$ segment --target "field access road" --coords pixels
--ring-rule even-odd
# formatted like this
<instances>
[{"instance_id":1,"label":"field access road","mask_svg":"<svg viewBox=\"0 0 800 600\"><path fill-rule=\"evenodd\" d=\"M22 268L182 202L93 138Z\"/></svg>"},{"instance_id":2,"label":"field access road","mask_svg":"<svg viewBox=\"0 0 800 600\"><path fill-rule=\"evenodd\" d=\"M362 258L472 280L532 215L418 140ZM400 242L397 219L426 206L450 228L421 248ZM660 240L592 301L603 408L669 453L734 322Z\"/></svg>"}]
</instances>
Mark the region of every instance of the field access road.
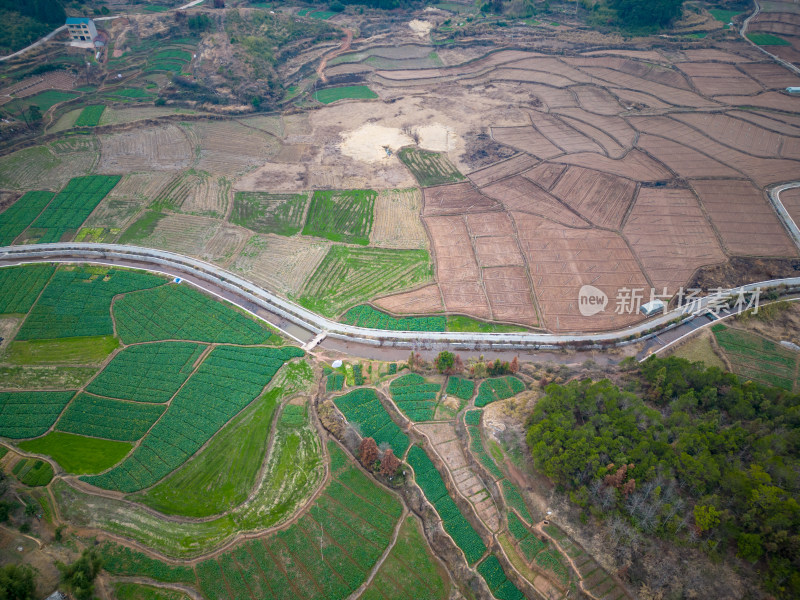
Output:
<instances>
[{"instance_id":1,"label":"field access road","mask_svg":"<svg viewBox=\"0 0 800 600\"><path fill-rule=\"evenodd\" d=\"M800 75L800 68L789 62L769 52L763 47L758 45L747 38L747 31L750 21L758 15L761 11L761 7L758 0L754 0L755 9L753 13L745 19L739 33L742 38L748 43L775 61L796 74Z\"/></svg>"},{"instance_id":2,"label":"field access road","mask_svg":"<svg viewBox=\"0 0 800 600\"><path fill-rule=\"evenodd\" d=\"M698 299L690 315L678 308L631 327L615 331L589 334L505 333L435 332L390 331L358 327L333 321L277 296L230 272L201 260L166 251L125 245L65 242L48 244L11 246L0 248L0 266L34 262L96 262L160 272L185 279L269 321L305 344L323 332L326 338L380 348L413 349L436 351L443 349L484 350L557 350L565 346L595 349L647 339L686 325L720 300L712 295ZM758 288L764 291L772 289L800 290L800 277L751 283L731 290L732 294L748 294ZM320 344L327 347L325 339ZM292 332L290 324L296 327Z\"/></svg>"}]
</instances>

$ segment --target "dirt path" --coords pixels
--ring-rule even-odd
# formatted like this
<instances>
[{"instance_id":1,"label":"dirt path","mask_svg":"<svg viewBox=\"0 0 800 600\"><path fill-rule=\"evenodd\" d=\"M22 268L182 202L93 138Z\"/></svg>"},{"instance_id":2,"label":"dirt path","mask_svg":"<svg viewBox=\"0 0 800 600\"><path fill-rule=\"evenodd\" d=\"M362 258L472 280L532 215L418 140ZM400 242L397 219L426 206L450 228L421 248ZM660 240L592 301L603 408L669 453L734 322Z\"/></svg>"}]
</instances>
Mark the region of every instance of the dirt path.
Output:
<instances>
[{"instance_id":1,"label":"dirt path","mask_svg":"<svg viewBox=\"0 0 800 600\"><path fill-rule=\"evenodd\" d=\"M323 84L327 82L327 78L324 72L329 59L333 58L349 50L350 49L353 36L353 31L349 29L345 29L345 38L339 47L323 55L320 64L317 69L316 72Z\"/></svg>"}]
</instances>

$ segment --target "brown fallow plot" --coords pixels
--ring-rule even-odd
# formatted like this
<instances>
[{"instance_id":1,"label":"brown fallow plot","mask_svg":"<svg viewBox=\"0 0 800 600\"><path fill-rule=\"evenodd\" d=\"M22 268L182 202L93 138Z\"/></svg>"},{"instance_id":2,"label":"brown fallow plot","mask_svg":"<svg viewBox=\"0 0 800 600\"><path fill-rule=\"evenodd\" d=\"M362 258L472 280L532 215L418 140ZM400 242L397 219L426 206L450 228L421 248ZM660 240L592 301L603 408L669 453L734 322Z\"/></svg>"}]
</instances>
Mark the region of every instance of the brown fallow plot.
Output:
<instances>
[{"instance_id":1,"label":"brown fallow plot","mask_svg":"<svg viewBox=\"0 0 800 600\"><path fill-rule=\"evenodd\" d=\"M473 172L469 175L469 179L479 188L499 180L527 170L535 166L539 161L527 154L518 154L506 160Z\"/></svg>"},{"instance_id":2,"label":"brown fallow plot","mask_svg":"<svg viewBox=\"0 0 800 600\"><path fill-rule=\"evenodd\" d=\"M495 320L511 322L534 326L539 323L534 304L530 281L525 267L519 266L504 266L500 267L483 268L482 272L483 282L492 311L492 315Z\"/></svg>"},{"instance_id":3,"label":"brown fallow plot","mask_svg":"<svg viewBox=\"0 0 800 600\"><path fill-rule=\"evenodd\" d=\"M437 279L439 283L446 310L450 312L467 314L480 318L491 318L490 308L484 291L480 283L481 277L480 269L476 260L465 221L462 216L436 216L423 218L431 236L433 253L436 261Z\"/></svg>"},{"instance_id":4,"label":"brown fallow plot","mask_svg":"<svg viewBox=\"0 0 800 600\"><path fill-rule=\"evenodd\" d=\"M512 178L503 180L483 188L485 194L501 201L507 210L525 212L542 216L571 227L586 227L590 225L576 213L552 195L545 191L523 176L516 176Z\"/></svg>"},{"instance_id":5,"label":"brown fallow plot","mask_svg":"<svg viewBox=\"0 0 800 600\"><path fill-rule=\"evenodd\" d=\"M731 64L705 63L682 63L678 67L691 77L692 82L699 92L708 96L713 96L733 94L742 94L746 95L759 93L764 90L760 84Z\"/></svg>"},{"instance_id":6,"label":"brown fallow plot","mask_svg":"<svg viewBox=\"0 0 800 600\"><path fill-rule=\"evenodd\" d=\"M686 284L693 272L701 266L723 262L726 258L711 227L702 211L694 194L688 189L643 188L639 191L636 202L626 222L623 232L659 294L666 288L670 295L677 293L678 289Z\"/></svg>"},{"instance_id":7,"label":"brown fallow plot","mask_svg":"<svg viewBox=\"0 0 800 600\"><path fill-rule=\"evenodd\" d=\"M738 63L742 62L742 56L736 54L714 49L690 49L683 52L689 62L702 62L706 61L734 63Z\"/></svg>"},{"instance_id":8,"label":"brown fallow plot","mask_svg":"<svg viewBox=\"0 0 800 600\"><path fill-rule=\"evenodd\" d=\"M740 64L739 68L769 89L777 90L781 90L791 86L800 86L800 78L783 67L771 62L769 63L748 63Z\"/></svg>"},{"instance_id":9,"label":"brown fallow plot","mask_svg":"<svg viewBox=\"0 0 800 600\"><path fill-rule=\"evenodd\" d=\"M547 72L503 67L504 68L493 69L487 78L493 81L512 81L530 83L541 84L558 88L563 88L575 83L571 80L554 73Z\"/></svg>"},{"instance_id":10,"label":"brown fallow plot","mask_svg":"<svg viewBox=\"0 0 800 600\"><path fill-rule=\"evenodd\" d=\"M685 178L696 177L734 177L741 176L738 172L706 155L696 151L688 147L670 140L652 135L643 134L639 137L638 146L666 165L680 176Z\"/></svg>"},{"instance_id":11,"label":"brown fallow plot","mask_svg":"<svg viewBox=\"0 0 800 600\"><path fill-rule=\"evenodd\" d=\"M571 229L540 217L523 213L511 213L517 227L520 245L527 260L537 300L547 327L555 331L600 331L620 328L643 319L641 313L616 312L616 299L622 288L646 290L649 296L650 285L624 240L617 233L596 229ZM583 316L579 310L579 291L584 284L591 284L608 295L609 303L604 311L589 317Z\"/></svg>"},{"instance_id":12,"label":"brown fallow plot","mask_svg":"<svg viewBox=\"0 0 800 600\"><path fill-rule=\"evenodd\" d=\"M424 189L424 199L423 216L429 216L498 210L502 207L494 200L482 194L469 182L445 185Z\"/></svg>"},{"instance_id":13,"label":"brown fallow plot","mask_svg":"<svg viewBox=\"0 0 800 600\"><path fill-rule=\"evenodd\" d=\"M559 115L566 115L574 119L588 124L610 136L621 146L628 149L632 148L635 142L636 132L625 120L617 116L603 116L579 109L571 109L570 108L557 110Z\"/></svg>"},{"instance_id":14,"label":"brown fallow plot","mask_svg":"<svg viewBox=\"0 0 800 600\"><path fill-rule=\"evenodd\" d=\"M495 141L512 147L542 159L549 159L563 154L562 150L556 146L534 127L530 126L518 126L514 127L490 127L492 137Z\"/></svg>"},{"instance_id":15,"label":"brown fallow plot","mask_svg":"<svg viewBox=\"0 0 800 600\"><path fill-rule=\"evenodd\" d=\"M613 92L624 106L629 107L639 106L654 109L669 109L674 107L660 100L654 95L632 90L618 88L614 88Z\"/></svg>"},{"instance_id":16,"label":"brown fallow plot","mask_svg":"<svg viewBox=\"0 0 800 600\"><path fill-rule=\"evenodd\" d=\"M677 119L690 126L698 129L716 141L747 153L762 157L778 157L781 145L781 136L744 120L737 119L721 113L685 113L673 116Z\"/></svg>"},{"instance_id":17,"label":"brown fallow plot","mask_svg":"<svg viewBox=\"0 0 800 600\"><path fill-rule=\"evenodd\" d=\"M551 109L569 107L577 107L578 105L576 98L569 89L556 88L532 83L520 84L530 93L532 97L538 98L546 107Z\"/></svg>"},{"instance_id":18,"label":"brown fallow plot","mask_svg":"<svg viewBox=\"0 0 800 600\"><path fill-rule=\"evenodd\" d=\"M754 96L742 96L738 95L720 96L716 97L716 100L734 106L752 106L789 112L796 112L798 107L797 99L778 92L765 92Z\"/></svg>"},{"instance_id":19,"label":"brown fallow plot","mask_svg":"<svg viewBox=\"0 0 800 600\"><path fill-rule=\"evenodd\" d=\"M594 86L579 86L571 89L577 96L580 105L583 110L590 112L608 116L617 115L625 109L611 93L605 89Z\"/></svg>"},{"instance_id":20,"label":"brown fallow plot","mask_svg":"<svg viewBox=\"0 0 800 600\"><path fill-rule=\"evenodd\" d=\"M773 113L767 113L752 111L732 111L727 114L734 117L748 121L771 131L787 135L800 136L800 118L794 123L787 122L784 115L777 115Z\"/></svg>"},{"instance_id":21,"label":"brown fallow plot","mask_svg":"<svg viewBox=\"0 0 800 600\"><path fill-rule=\"evenodd\" d=\"M409 80L459 77L478 74L498 65L534 56L545 56L537 53L512 50L506 50L490 54L483 58L460 65L433 69L412 69L389 71L376 71L376 74L388 80Z\"/></svg>"},{"instance_id":22,"label":"brown fallow plot","mask_svg":"<svg viewBox=\"0 0 800 600\"><path fill-rule=\"evenodd\" d=\"M525 264L514 235L513 226L507 213L489 213L470 215L466 217L467 224L472 237L476 256L479 265L483 267L506 266L510 265L521 266Z\"/></svg>"},{"instance_id":23,"label":"brown fallow plot","mask_svg":"<svg viewBox=\"0 0 800 600\"><path fill-rule=\"evenodd\" d=\"M550 163L543 163L523 173L523 176L546 190L550 190L566 168L565 165Z\"/></svg>"},{"instance_id":24,"label":"brown fallow plot","mask_svg":"<svg viewBox=\"0 0 800 600\"><path fill-rule=\"evenodd\" d=\"M748 181L740 180L694 180L689 182L696 192L720 235L725 246L730 253L741 255L770 256L796 256L797 252L771 206L761 191Z\"/></svg>"},{"instance_id":25,"label":"brown fallow plot","mask_svg":"<svg viewBox=\"0 0 800 600\"><path fill-rule=\"evenodd\" d=\"M620 227L636 191L636 182L613 175L580 167L571 166L561 177L552 189L552 193L587 220L601 227L616 229Z\"/></svg>"},{"instance_id":26,"label":"brown fallow plot","mask_svg":"<svg viewBox=\"0 0 800 600\"><path fill-rule=\"evenodd\" d=\"M136 171L165 170L174 170L188 166L194 157L194 153L186 137L178 126L171 125L160 127L147 127L100 137L101 149L101 157L98 170L104 173L108 172L113 173Z\"/></svg>"},{"instance_id":27,"label":"brown fallow plot","mask_svg":"<svg viewBox=\"0 0 800 600\"><path fill-rule=\"evenodd\" d=\"M654 50L650 51L615 49L611 49L609 50L598 50L582 53L581 56L588 57L618 56L627 58L631 58L639 60L659 62L664 60L664 56Z\"/></svg>"},{"instance_id":28,"label":"brown fallow plot","mask_svg":"<svg viewBox=\"0 0 800 600\"><path fill-rule=\"evenodd\" d=\"M602 149L592 140L575 129L571 127L555 116L535 111L530 114L534 127L555 145L563 149L566 153L585 152L593 152L602 153Z\"/></svg>"},{"instance_id":29,"label":"brown fallow plot","mask_svg":"<svg viewBox=\"0 0 800 600\"><path fill-rule=\"evenodd\" d=\"M600 152L613 158L621 158L627 150L613 138L605 132L591 125L585 121L576 119L565 115L560 115L560 119L566 124L592 140L601 148Z\"/></svg>"},{"instance_id":30,"label":"brown fallow plot","mask_svg":"<svg viewBox=\"0 0 800 600\"><path fill-rule=\"evenodd\" d=\"M689 84L681 73L666 65L618 57L599 58L584 62L582 66L593 66L604 67L639 78L661 84L685 90L690 90ZM577 62L584 59L577 59Z\"/></svg>"},{"instance_id":31,"label":"brown fallow plot","mask_svg":"<svg viewBox=\"0 0 800 600\"><path fill-rule=\"evenodd\" d=\"M503 67L523 70L540 71L547 73L553 73L571 80L577 83L591 83L591 78L585 73L556 58L528 58L507 64Z\"/></svg>"},{"instance_id":32,"label":"brown fallow plot","mask_svg":"<svg viewBox=\"0 0 800 600\"><path fill-rule=\"evenodd\" d=\"M660 164L639 150L634 149L623 158L618 160L591 153L579 153L560 157L554 160L560 163L571 164L609 173L637 181L646 182L654 182L672 178L672 174Z\"/></svg>"},{"instance_id":33,"label":"brown fallow plot","mask_svg":"<svg viewBox=\"0 0 800 600\"><path fill-rule=\"evenodd\" d=\"M415 314L438 313L444 311L444 306L442 302L441 295L438 285L433 284L411 291L387 296L373 301L373 304L379 308L395 314Z\"/></svg>"}]
</instances>

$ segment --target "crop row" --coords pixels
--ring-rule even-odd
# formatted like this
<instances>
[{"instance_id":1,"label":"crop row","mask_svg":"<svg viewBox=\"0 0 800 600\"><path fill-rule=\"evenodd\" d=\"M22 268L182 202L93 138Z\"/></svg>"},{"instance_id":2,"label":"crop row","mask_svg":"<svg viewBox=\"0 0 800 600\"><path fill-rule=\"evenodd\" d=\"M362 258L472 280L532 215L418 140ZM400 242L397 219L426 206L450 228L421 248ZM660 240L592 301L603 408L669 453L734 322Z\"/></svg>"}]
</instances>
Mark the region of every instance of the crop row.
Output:
<instances>
[{"instance_id":1,"label":"crop row","mask_svg":"<svg viewBox=\"0 0 800 600\"><path fill-rule=\"evenodd\" d=\"M536 563L543 568L552 571L564 584L568 583L569 577L569 573L567 569L558 558L552 554L550 550L543 550L536 555Z\"/></svg>"},{"instance_id":2,"label":"crop row","mask_svg":"<svg viewBox=\"0 0 800 600\"><path fill-rule=\"evenodd\" d=\"M303 229L303 235L323 237L334 241L368 245L372 226L375 200L378 193L372 190L319 190L314 192L305 225Z\"/></svg>"},{"instance_id":3,"label":"crop row","mask_svg":"<svg viewBox=\"0 0 800 600\"><path fill-rule=\"evenodd\" d=\"M484 467L490 472L492 476L499 480L503 479L505 476L490 455L486 451L481 437L480 428L476 425L467 425L467 429L470 436L470 450ZM470 411L473 412L480 412L478 411Z\"/></svg>"},{"instance_id":4,"label":"crop row","mask_svg":"<svg viewBox=\"0 0 800 600\"><path fill-rule=\"evenodd\" d=\"M0 246L10 246L14 241L31 223L42 211L56 194L48 191L30 191L25 194L12 205L0 214Z\"/></svg>"},{"instance_id":5,"label":"crop row","mask_svg":"<svg viewBox=\"0 0 800 600\"><path fill-rule=\"evenodd\" d=\"M16 439L36 437L42 435L51 427L75 393L74 391L60 392L27 392L0 392L0 436Z\"/></svg>"},{"instance_id":6,"label":"crop row","mask_svg":"<svg viewBox=\"0 0 800 600\"><path fill-rule=\"evenodd\" d=\"M369 388L359 388L345 395L333 399L336 405L350 423L358 427L363 437L372 437L378 445L385 443L390 444L396 456L402 456L408 447L409 439L392 420L389 414L380 402L375 391Z\"/></svg>"},{"instance_id":7,"label":"crop row","mask_svg":"<svg viewBox=\"0 0 800 600\"><path fill-rule=\"evenodd\" d=\"M137 551L110 542L106 542L98 548L103 561L103 568L113 575L124 576L138 576L147 577L161 582L194 584L196 580L192 567L182 566L171 566Z\"/></svg>"},{"instance_id":8,"label":"crop row","mask_svg":"<svg viewBox=\"0 0 800 600\"><path fill-rule=\"evenodd\" d=\"M429 331L444 332L446 328L446 320L445 316L421 317L393 317L368 305L364 304L352 308L343 315L342 322L353 325L368 328L395 331Z\"/></svg>"},{"instance_id":9,"label":"crop row","mask_svg":"<svg viewBox=\"0 0 800 600\"><path fill-rule=\"evenodd\" d=\"M71 433L120 441L135 441L141 438L164 412L165 407L160 405L137 403L98 397L87 394L80 394L70 403L65 412L56 425L57 430Z\"/></svg>"},{"instance_id":10,"label":"crop row","mask_svg":"<svg viewBox=\"0 0 800 600\"><path fill-rule=\"evenodd\" d=\"M409 169L422 187L426 187L446 183L461 181L465 178L444 154L412 148L403 148L398 153L398 157Z\"/></svg>"},{"instance_id":11,"label":"crop row","mask_svg":"<svg viewBox=\"0 0 800 600\"><path fill-rule=\"evenodd\" d=\"M221 346L214 349L175 397L166 413L143 439L141 443L127 459L110 471L101 475L84 477L85 481L99 487L127 492L137 491L153 484L181 465L228 421L259 395L285 361L304 354L297 347L273 348L248 348Z\"/></svg>"},{"instance_id":12,"label":"crop row","mask_svg":"<svg viewBox=\"0 0 800 600\"><path fill-rule=\"evenodd\" d=\"M226 303L215 300L185 285L168 285L157 289L125 296L115 303L114 312L120 337L127 344L149 341L176 339L192 340L216 343L261 344L268 342L272 334L265 326L237 311Z\"/></svg>"},{"instance_id":13,"label":"crop row","mask_svg":"<svg viewBox=\"0 0 800 600\"><path fill-rule=\"evenodd\" d=\"M287 599L304 598L314 600L346 598L360 586L391 540L393 530L402 512L402 506L394 496L380 488L349 461L335 444L328 443L333 462L343 466L334 471L334 479L302 518L288 528L264 538L247 541L222 554L216 559L199 563L196 570L201 591L208 600L263 598Z\"/></svg>"},{"instance_id":14,"label":"crop row","mask_svg":"<svg viewBox=\"0 0 800 600\"><path fill-rule=\"evenodd\" d=\"M112 299L115 295L162 285L165 281L157 276L133 271L79 267L60 267L54 274L30 312L17 335L18 340L47 339L67 337L112 335L113 329L110 308Z\"/></svg>"},{"instance_id":15,"label":"crop row","mask_svg":"<svg viewBox=\"0 0 800 600\"><path fill-rule=\"evenodd\" d=\"M29 458L27 459L23 458L16 463L13 468L13 473L21 483L31 487L36 487L48 485L53 478L54 472L52 466L48 462L38 459Z\"/></svg>"},{"instance_id":16,"label":"crop row","mask_svg":"<svg viewBox=\"0 0 800 600\"><path fill-rule=\"evenodd\" d=\"M326 384L326 390L329 392L342 390L344 386L345 377L340 373L331 372L327 377Z\"/></svg>"},{"instance_id":17,"label":"crop row","mask_svg":"<svg viewBox=\"0 0 800 600\"><path fill-rule=\"evenodd\" d=\"M364 385L365 381L362 371L362 367L361 363L358 363L354 365L353 364L354 385L359 386Z\"/></svg>"},{"instance_id":18,"label":"crop row","mask_svg":"<svg viewBox=\"0 0 800 600\"><path fill-rule=\"evenodd\" d=\"M509 376L487 379L481 385L474 404L478 407L482 407L492 402L509 398L521 392L525 389L524 383L516 377Z\"/></svg>"},{"instance_id":19,"label":"crop row","mask_svg":"<svg viewBox=\"0 0 800 600\"><path fill-rule=\"evenodd\" d=\"M83 126L94 127L98 125L105 109L105 105L93 105L89 106L86 106L76 120L75 125L78 126Z\"/></svg>"},{"instance_id":20,"label":"crop row","mask_svg":"<svg viewBox=\"0 0 800 600\"><path fill-rule=\"evenodd\" d=\"M299 427L306 423L306 407L303 405L296 405L288 404L283 409L280 420L281 425L292 427Z\"/></svg>"},{"instance_id":21,"label":"crop row","mask_svg":"<svg viewBox=\"0 0 800 600\"><path fill-rule=\"evenodd\" d=\"M206 347L202 345L188 342L163 342L128 347L118 354L113 359L89 385L86 391L98 395L141 402L161 403L166 402L175 394L191 373L194 364Z\"/></svg>"},{"instance_id":22,"label":"crop row","mask_svg":"<svg viewBox=\"0 0 800 600\"><path fill-rule=\"evenodd\" d=\"M519 513L527 522L532 523L533 521L532 517L518 488L506 478L502 483L503 494L508 505Z\"/></svg>"},{"instance_id":23,"label":"crop row","mask_svg":"<svg viewBox=\"0 0 800 600\"><path fill-rule=\"evenodd\" d=\"M493 594L498 600L521 600L525 597L520 590L508 579L502 566L495 555L489 555L478 567L478 571L487 583Z\"/></svg>"},{"instance_id":24,"label":"crop row","mask_svg":"<svg viewBox=\"0 0 800 600\"><path fill-rule=\"evenodd\" d=\"M4 268L0 269L0 314L26 314L30 309L49 280L55 269L54 265L42 264L30 265Z\"/></svg>"},{"instance_id":25,"label":"crop row","mask_svg":"<svg viewBox=\"0 0 800 600\"><path fill-rule=\"evenodd\" d=\"M424 450L418 446L412 446L408 456L408 461L414 470L416 480L426 497L433 505L442 520L445 531L449 534L464 553L468 563L472 564L481 558L486 552L486 547L482 539L462 513L449 494L440 473Z\"/></svg>"},{"instance_id":26,"label":"crop row","mask_svg":"<svg viewBox=\"0 0 800 600\"><path fill-rule=\"evenodd\" d=\"M43 236L39 239L39 243L61 241L62 236L69 230L77 230L105 196L115 187L121 177L106 175L92 175L71 179L65 187L53 199L35 221L31 225L32 229L45 230Z\"/></svg>"},{"instance_id":27,"label":"crop row","mask_svg":"<svg viewBox=\"0 0 800 600\"><path fill-rule=\"evenodd\" d=\"M437 397L441 386L436 383L430 383L418 374L410 373L394 380L390 385L390 394L400 410L414 421L425 421L434 419L437 402Z\"/></svg>"},{"instance_id":28,"label":"crop row","mask_svg":"<svg viewBox=\"0 0 800 600\"><path fill-rule=\"evenodd\" d=\"M261 233L274 233L286 236L292 236L299 232L303 225L302 221L308 199L307 194L271 194L264 192L244 192L236 191L234 197L234 203L230 221Z\"/></svg>"},{"instance_id":29,"label":"crop row","mask_svg":"<svg viewBox=\"0 0 800 600\"><path fill-rule=\"evenodd\" d=\"M463 400L470 400L474 392L475 383L473 381L455 376L451 376L448 380L446 390L446 394L455 396Z\"/></svg>"}]
</instances>

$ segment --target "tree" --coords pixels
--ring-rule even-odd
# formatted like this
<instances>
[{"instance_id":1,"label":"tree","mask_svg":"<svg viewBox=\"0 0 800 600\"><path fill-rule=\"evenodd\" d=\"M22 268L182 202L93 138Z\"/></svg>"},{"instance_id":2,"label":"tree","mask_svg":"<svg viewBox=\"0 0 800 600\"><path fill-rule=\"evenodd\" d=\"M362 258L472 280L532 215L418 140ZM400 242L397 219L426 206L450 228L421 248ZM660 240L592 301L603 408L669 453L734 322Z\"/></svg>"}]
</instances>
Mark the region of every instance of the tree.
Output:
<instances>
[{"instance_id":1,"label":"tree","mask_svg":"<svg viewBox=\"0 0 800 600\"><path fill-rule=\"evenodd\" d=\"M97 552L93 549L86 549L83 553L80 558L70 565L56 564L61 572L61 579L62 583L71 594L78 600L93 600L94 581L102 566L102 560Z\"/></svg>"},{"instance_id":2,"label":"tree","mask_svg":"<svg viewBox=\"0 0 800 600\"><path fill-rule=\"evenodd\" d=\"M516 374L519 370L519 364L518 357L515 356L511 362L509 368L509 369L512 374Z\"/></svg>"},{"instance_id":3,"label":"tree","mask_svg":"<svg viewBox=\"0 0 800 600\"><path fill-rule=\"evenodd\" d=\"M400 461L395 456L391 448L385 451L381 461L380 474L391 479L397 471L400 465Z\"/></svg>"},{"instance_id":4,"label":"tree","mask_svg":"<svg viewBox=\"0 0 800 600\"><path fill-rule=\"evenodd\" d=\"M681 15L682 11L683 0L610 0L609 5L616 11L618 20L623 26L637 28L663 27L669 24Z\"/></svg>"},{"instance_id":5,"label":"tree","mask_svg":"<svg viewBox=\"0 0 800 600\"><path fill-rule=\"evenodd\" d=\"M719 524L721 513L713 506L695 505L694 510L695 524L699 532L707 531Z\"/></svg>"},{"instance_id":6,"label":"tree","mask_svg":"<svg viewBox=\"0 0 800 600\"><path fill-rule=\"evenodd\" d=\"M764 553L764 549L762 544L761 537L757 534L743 533L738 536L737 542L738 550L738 556L748 561L755 562L759 560Z\"/></svg>"},{"instance_id":7,"label":"tree","mask_svg":"<svg viewBox=\"0 0 800 600\"><path fill-rule=\"evenodd\" d=\"M448 374L452 371L455 361L455 355L448 351L441 351L438 355L436 361L437 370L441 373L448 373Z\"/></svg>"},{"instance_id":8,"label":"tree","mask_svg":"<svg viewBox=\"0 0 800 600\"><path fill-rule=\"evenodd\" d=\"M4 600L32 600L35 589L35 575L34 571L30 566L26 565L10 564L0 568L0 597Z\"/></svg>"},{"instance_id":9,"label":"tree","mask_svg":"<svg viewBox=\"0 0 800 600\"><path fill-rule=\"evenodd\" d=\"M359 448L359 458L364 466L370 470L374 464L378 459L379 453L378 448L374 439L370 437L362 439Z\"/></svg>"}]
</instances>

